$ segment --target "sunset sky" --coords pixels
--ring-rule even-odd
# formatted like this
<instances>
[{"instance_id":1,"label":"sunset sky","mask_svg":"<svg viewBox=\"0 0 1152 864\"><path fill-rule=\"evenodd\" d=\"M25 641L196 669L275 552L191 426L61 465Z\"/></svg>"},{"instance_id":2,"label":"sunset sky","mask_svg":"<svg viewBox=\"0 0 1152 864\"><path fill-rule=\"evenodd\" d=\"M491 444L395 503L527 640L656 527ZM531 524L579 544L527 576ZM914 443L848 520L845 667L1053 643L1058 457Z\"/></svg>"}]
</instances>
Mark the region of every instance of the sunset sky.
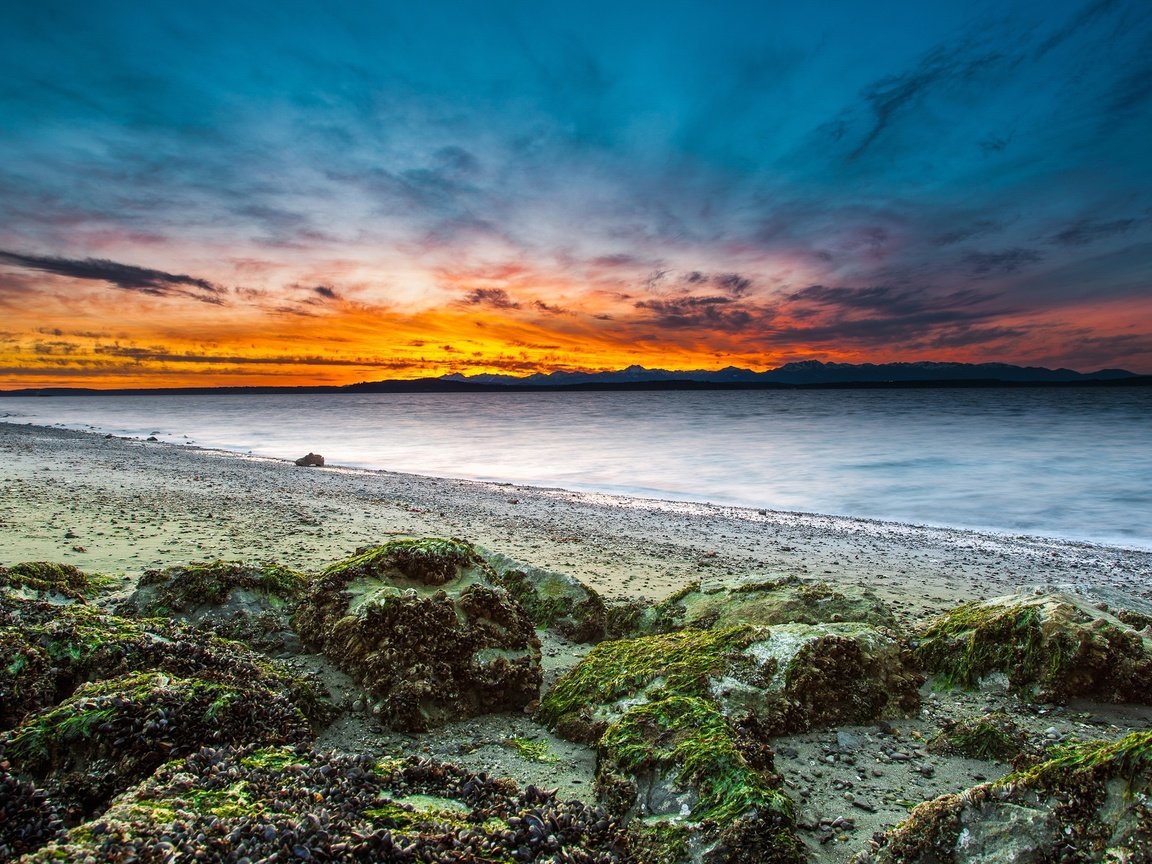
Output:
<instances>
[{"instance_id":1,"label":"sunset sky","mask_svg":"<svg viewBox=\"0 0 1152 864\"><path fill-rule=\"evenodd\" d=\"M388 2L201 0L195 3L0 1L0 387L340 383L442 374L566 369L772 367L800 358L860 362L958 360L1152 372L1152 4L1146 0L723 2Z\"/></svg>"}]
</instances>

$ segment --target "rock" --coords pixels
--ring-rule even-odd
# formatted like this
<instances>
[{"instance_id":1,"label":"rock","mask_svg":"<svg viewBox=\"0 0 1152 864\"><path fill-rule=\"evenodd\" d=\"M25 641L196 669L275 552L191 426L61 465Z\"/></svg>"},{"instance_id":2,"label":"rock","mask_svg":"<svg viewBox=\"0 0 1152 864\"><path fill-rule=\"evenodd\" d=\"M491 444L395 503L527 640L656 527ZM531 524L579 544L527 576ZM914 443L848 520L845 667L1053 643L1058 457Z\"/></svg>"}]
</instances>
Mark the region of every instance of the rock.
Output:
<instances>
[{"instance_id":1,"label":"rock","mask_svg":"<svg viewBox=\"0 0 1152 864\"><path fill-rule=\"evenodd\" d=\"M151 775L163 762L198 751L204 744L265 745L307 742L312 734L305 717L287 696L259 682L232 681L227 683L199 678L176 678L156 672L143 672L81 685L74 694L57 706L27 717L21 725L0 739L4 756L21 774L48 785L56 801L67 806L70 815L89 816L103 809L112 797Z\"/></svg>"},{"instance_id":2,"label":"rock","mask_svg":"<svg viewBox=\"0 0 1152 864\"><path fill-rule=\"evenodd\" d=\"M102 577L91 576L73 565L49 562L23 562L6 567L0 566L0 588L13 596L28 599L54 599L83 602L98 592L110 581Z\"/></svg>"},{"instance_id":3,"label":"rock","mask_svg":"<svg viewBox=\"0 0 1152 864\"><path fill-rule=\"evenodd\" d=\"M295 460L295 465L303 467L323 467L325 463L322 455L309 452L308 454Z\"/></svg>"},{"instance_id":4,"label":"rock","mask_svg":"<svg viewBox=\"0 0 1152 864\"><path fill-rule=\"evenodd\" d=\"M1106 702L1149 702L1152 697L1152 639L1083 598L1069 593L1048 594L1018 594L965 604L923 625L918 631L915 655L925 670L936 674L943 684L973 688L990 676L1005 674L1012 693L1037 700L1063 702L1077 697Z\"/></svg>"},{"instance_id":5,"label":"rock","mask_svg":"<svg viewBox=\"0 0 1152 864\"><path fill-rule=\"evenodd\" d=\"M595 591L570 575L539 569L510 559L500 554L477 549L479 553L493 569L495 582L508 590L521 605L537 626L552 629L575 642L595 642L605 638L606 610L604 602Z\"/></svg>"},{"instance_id":6,"label":"rock","mask_svg":"<svg viewBox=\"0 0 1152 864\"><path fill-rule=\"evenodd\" d=\"M123 795L100 818L81 824L25 860L25 864L65 861L320 861L375 862L448 861L470 864L499 861L538 864L557 861L602 864L635 860L616 821L599 809L575 801L559 802L553 793L530 786L521 791L511 781L469 773L453 765L410 758L377 760L365 755L323 754L304 747L281 748L206 748L160 768L154 776Z\"/></svg>"},{"instance_id":7,"label":"rock","mask_svg":"<svg viewBox=\"0 0 1152 864\"><path fill-rule=\"evenodd\" d=\"M1152 787L1152 731L1133 733L1116 743L1096 742L1069 746L1053 759L1022 772L920 805L906 821L878 839L855 860L860 864L934 864L945 861L955 864L1068 861L1147 862L1152 844L1148 802Z\"/></svg>"},{"instance_id":8,"label":"rock","mask_svg":"<svg viewBox=\"0 0 1152 864\"><path fill-rule=\"evenodd\" d=\"M428 539L398 540L366 550L325 570L308 588L293 621L304 642L324 654L366 688L379 703L381 720L397 730L422 730L455 719L496 711L518 710L538 697L542 674L540 647L533 622L471 545L461 540Z\"/></svg>"},{"instance_id":9,"label":"rock","mask_svg":"<svg viewBox=\"0 0 1152 864\"><path fill-rule=\"evenodd\" d=\"M307 581L303 574L272 562L254 564L219 560L144 571L135 592L117 608L120 613L144 617L172 617L225 638L238 640L268 654L296 654L302 649L299 639L289 625L290 614Z\"/></svg>"},{"instance_id":10,"label":"rock","mask_svg":"<svg viewBox=\"0 0 1152 864\"><path fill-rule=\"evenodd\" d=\"M769 736L825 725L867 722L917 709L920 678L906 663L897 641L863 624L790 625L775 627L740 626L707 630L694 629L601 643L554 685L541 702L538 718L565 737L597 747L597 791L605 807L627 823L631 834L652 848L647 860L736 862L801 860L788 799L777 787Z\"/></svg>"},{"instance_id":11,"label":"rock","mask_svg":"<svg viewBox=\"0 0 1152 864\"><path fill-rule=\"evenodd\" d=\"M656 606L637 622L638 632L667 632L685 627L707 628L732 626L738 624L770 625L795 623L806 624L857 622L894 631L898 625L890 609L870 590L847 586L834 588L826 582L789 577L775 580L752 578L733 582L711 581L693 583Z\"/></svg>"},{"instance_id":12,"label":"rock","mask_svg":"<svg viewBox=\"0 0 1152 864\"><path fill-rule=\"evenodd\" d=\"M1010 716L1001 712L994 712L964 722L946 724L940 733L928 743L928 749L933 753L952 754L978 759L1009 762L1026 750L1028 745L1028 734L1021 730Z\"/></svg>"},{"instance_id":13,"label":"rock","mask_svg":"<svg viewBox=\"0 0 1152 864\"><path fill-rule=\"evenodd\" d=\"M62 839L65 827L58 808L45 791L26 780L13 776L7 764L0 760L0 861L14 861L24 854L32 852L54 839Z\"/></svg>"},{"instance_id":14,"label":"rock","mask_svg":"<svg viewBox=\"0 0 1152 864\"><path fill-rule=\"evenodd\" d=\"M287 694L315 727L330 721L333 711L317 686L242 645L197 632L180 623L158 619L136 619L110 614L87 605L0 598L0 717L0 731L18 726L28 715L44 711L69 698L81 684L138 672L155 671L176 678L198 678L226 683L237 682Z\"/></svg>"}]
</instances>

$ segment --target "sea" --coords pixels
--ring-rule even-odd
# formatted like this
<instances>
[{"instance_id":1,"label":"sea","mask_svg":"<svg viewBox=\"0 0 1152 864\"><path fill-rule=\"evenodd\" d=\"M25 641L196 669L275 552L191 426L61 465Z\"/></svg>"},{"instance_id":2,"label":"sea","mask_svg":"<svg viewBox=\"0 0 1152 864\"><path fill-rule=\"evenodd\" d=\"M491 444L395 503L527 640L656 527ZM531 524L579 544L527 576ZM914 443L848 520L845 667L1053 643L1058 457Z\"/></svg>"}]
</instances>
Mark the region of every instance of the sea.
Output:
<instances>
[{"instance_id":1,"label":"sea","mask_svg":"<svg viewBox=\"0 0 1152 864\"><path fill-rule=\"evenodd\" d=\"M15 397L0 400L0 420L138 437L289 460L314 451L334 465L673 500L685 500L1042 536L1152 549L1152 388L1069 388L640 392L533 392L440 394L174 395Z\"/></svg>"}]
</instances>

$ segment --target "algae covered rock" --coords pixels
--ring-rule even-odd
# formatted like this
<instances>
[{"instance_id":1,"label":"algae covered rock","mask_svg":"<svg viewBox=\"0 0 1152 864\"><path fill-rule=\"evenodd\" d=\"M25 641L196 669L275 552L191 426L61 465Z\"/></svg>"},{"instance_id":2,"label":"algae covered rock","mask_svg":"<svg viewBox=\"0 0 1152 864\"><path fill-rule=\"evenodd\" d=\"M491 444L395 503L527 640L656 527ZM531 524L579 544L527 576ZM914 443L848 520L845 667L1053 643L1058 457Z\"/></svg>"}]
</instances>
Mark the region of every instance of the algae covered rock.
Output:
<instances>
[{"instance_id":1,"label":"algae covered rock","mask_svg":"<svg viewBox=\"0 0 1152 864\"><path fill-rule=\"evenodd\" d=\"M185 756L207 744L301 744L311 739L309 724L295 704L284 694L257 683L212 681L199 678L174 678L158 672L145 672L84 684L59 705L26 718L17 728L0 737L0 751L9 764L23 775L49 785L57 801L67 804L71 813L88 815L104 807L113 796L144 779L168 759Z\"/></svg>"},{"instance_id":2,"label":"algae covered rock","mask_svg":"<svg viewBox=\"0 0 1152 864\"><path fill-rule=\"evenodd\" d=\"M489 712L521 709L537 698L541 679L540 646L532 620L506 589L496 584L493 572L471 545L455 539L395 540L328 567L312 584L300 604L293 622L302 639L364 685L374 695L381 720L396 729L421 730L454 719Z\"/></svg>"},{"instance_id":3,"label":"algae covered rock","mask_svg":"<svg viewBox=\"0 0 1152 864\"><path fill-rule=\"evenodd\" d=\"M57 596L61 598L83 602L87 598L96 593L109 582L105 577L92 576L73 565L50 562L24 562L5 567L0 565L0 588L5 589L13 595L27 599Z\"/></svg>"},{"instance_id":4,"label":"algae covered rock","mask_svg":"<svg viewBox=\"0 0 1152 864\"><path fill-rule=\"evenodd\" d=\"M662 632L687 627L707 628L749 624L762 625L858 622L895 631L897 623L890 609L870 590L848 586L834 587L825 582L789 577L775 580L750 579L732 583L718 581L692 583L655 607L651 615L641 619L640 627Z\"/></svg>"},{"instance_id":5,"label":"algae covered rock","mask_svg":"<svg viewBox=\"0 0 1152 864\"><path fill-rule=\"evenodd\" d=\"M83 683L144 671L155 671L177 677L195 677L224 682L238 682L286 693L317 726L330 719L331 709L318 686L240 644L193 631L184 625L160 619L133 619L107 613L86 605L63 605L30 600L10 600L0 605L0 731L17 725L29 714L61 703Z\"/></svg>"},{"instance_id":6,"label":"algae covered rock","mask_svg":"<svg viewBox=\"0 0 1152 864\"><path fill-rule=\"evenodd\" d=\"M858 864L975 864L979 862L1035 862L1148 862L1152 855L1152 731L1134 733L1115 743L1098 742L1066 746L1052 759L1032 768L954 795L946 795L915 808L908 819L873 843L872 848L857 857Z\"/></svg>"},{"instance_id":7,"label":"algae covered rock","mask_svg":"<svg viewBox=\"0 0 1152 864\"><path fill-rule=\"evenodd\" d=\"M299 639L290 628L289 619L292 605L304 587L306 579L302 573L272 562L249 564L243 562L218 560L144 571L136 591L120 607L120 612L145 617L173 617L226 638L238 640L265 652L294 653L300 650Z\"/></svg>"},{"instance_id":8,"label":"algae covered rock","mask_svg":"<svg viewBox=\"0 0 1152 864\"><path fill-rule=\"evenodd\" d=\"M207 748L162 767L153 777L119 798L99 819L79 826L27 859L28 864L61 861L241 861L452 862L474 864L497 862L607 864L632 860L616 822L600 809L577 802L559 802L553 794L531 787L521 790L509 781L471 774L451 765L414 759L377 761L369 757L320 753L304 748L245 748Z\"/></svg>"},{"instance_id":9,"label":"algae covered rock","mask_svg":"<svg viewBox=\"0 0 1152 864\"><path fill-rule=\"evenodd\" d=\"M919 632L915 655L925 670L937 674L944 684L973 688L990 675L1006 675L1009 687L1018 694L1040 700L1061 702L1078 697L1107 702L1148 702L1152 697L1152 638L1074 594L1018 594L965 604L927 623Z\"/></svg>"},{"instance_id":10,"label":"algae covered rock","mask_svg":"<svg viewBox=\"0 0 1152 864\"><path fill-rule=\"evenodd\" d=\"M495 582L508 590L524 609L537 627L552 629L575 642L595 642L604 638L606 631L606 606L598 593L572 576L542 569L514 561L502 555L485 551L480 553L493 568Z\"/></svg>"},{"instance_id":11,"label":"algae covered rock","mask_svg":"<svg viewBox=\"0 0 1152 864\"><path fill-rule=\"evenodd\" d=\"M775 627L738 626L713 630L688 630L602 643L553 686L541 703L539 716L567 737L593 744L627 707L665 693L705 697L714 701L728 718L752 717L765 734L780 734L839 724L860 724L911 713L919 707L918 687L922 680L912 668L899 643L890 636L860 623L813 625L792 624Z\"/></svg>"},{"instance_id":12,"label":"algae covered rock","mask_svg":"<svg viewBox=\"0 0 1152 864\"><path fill-rule=\"evenodd\" d=\"M939 734L928 743L928 751L936 753L958 755L978 759L1008 762L1025 752L1029 743L1027 735L1010 716L1001 712L993 712L962 722L946 724Z\"/></svg>"},{"instance_id":13,"label":"algae covered rock","mask_svg":"<svg viewBox=\"0 0 1152 864\"><path fill-rule=\"evenodd\" d=\"M541 702L537 717L565 737L597 747L597 792L607 808L626 822L631 837L648 851L643 861L790 862L802 859L794 833L791 805L773 773L769 736L823 725L870 722L917 708L920 678L908 665L896 640L864 624L789 625L775 627L739 626L707 630L693 629L601 643L554 685Z\"/></svg>"}]
</instances>

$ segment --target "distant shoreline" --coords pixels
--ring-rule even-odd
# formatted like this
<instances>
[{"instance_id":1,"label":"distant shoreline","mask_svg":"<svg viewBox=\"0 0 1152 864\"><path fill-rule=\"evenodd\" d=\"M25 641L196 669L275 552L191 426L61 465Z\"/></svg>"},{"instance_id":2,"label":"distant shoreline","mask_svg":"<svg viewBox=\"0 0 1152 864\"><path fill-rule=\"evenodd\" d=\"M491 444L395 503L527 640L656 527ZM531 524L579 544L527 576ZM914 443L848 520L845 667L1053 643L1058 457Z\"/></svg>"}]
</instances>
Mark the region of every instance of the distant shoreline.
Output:
<instances>
[{"instance_id":1,"label":"distant shoreline","mask_svg":"<svg viewBox=\"0 0 1152 864\"><path fill-rule=\"evenodd\" d=\"M140 396L233 395L293 395L389 393L475 393L701 391L778 391L920 389L1013 389L1124 388L1152 386L1152 375L1137 375L1125 378L1060 381L1015 381L999 379L944 379L805 383L759 382L721 382L686 380L623 382L588 382L565 384L498 384L432 379L401 380L336 386L254 386L150 388L81 388L53 387L0 390L0 397Z\"/></svg>"}]
</instances>

